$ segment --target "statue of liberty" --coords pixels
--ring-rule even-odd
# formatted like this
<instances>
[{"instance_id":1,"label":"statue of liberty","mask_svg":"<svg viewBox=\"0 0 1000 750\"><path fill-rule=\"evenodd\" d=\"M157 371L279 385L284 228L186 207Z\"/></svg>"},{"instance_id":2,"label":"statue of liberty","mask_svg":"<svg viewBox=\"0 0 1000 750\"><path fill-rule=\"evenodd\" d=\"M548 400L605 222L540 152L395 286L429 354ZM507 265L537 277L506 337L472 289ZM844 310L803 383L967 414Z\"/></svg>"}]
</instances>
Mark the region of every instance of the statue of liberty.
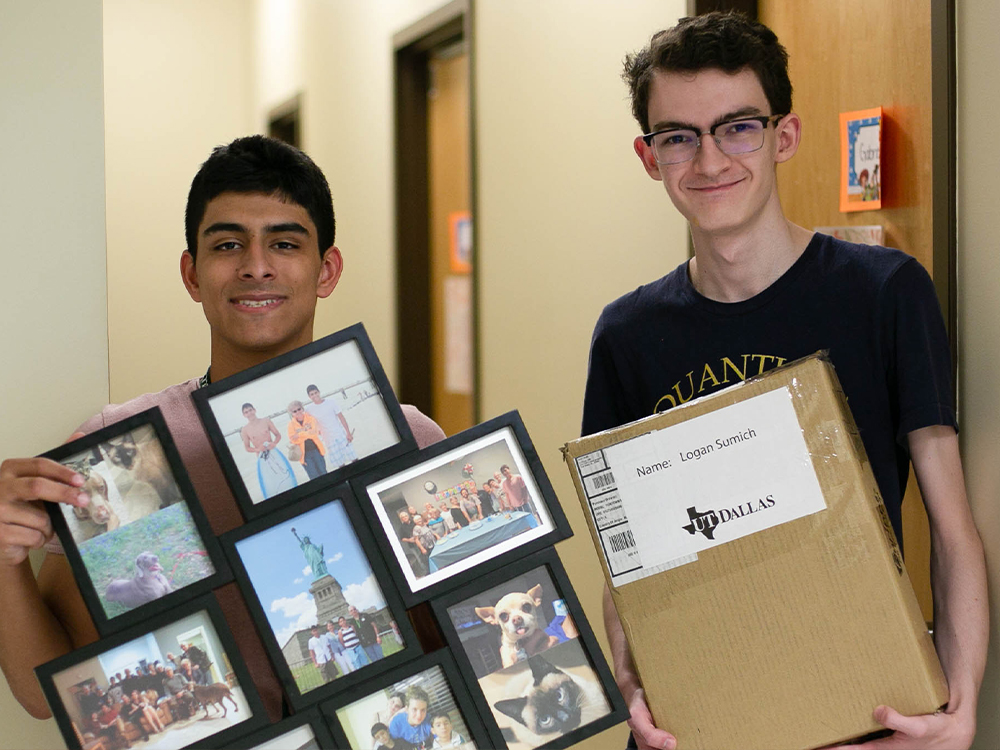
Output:
<instances>
[{"instance_id":1,"label":"statue of liberty","mask_svg":"<svg viewBox=\"0 0 1000 750\"><path fill-rule=\"evenodd\" d=\"M300 539L294 527L290 530L299 542L301 549L313 573L313 580L317 580L325 576L330 575L324 558L324 549L322 545L317 546L311 542L309 537L305 535L304 539Z\"/></svg>"}]
</instances>

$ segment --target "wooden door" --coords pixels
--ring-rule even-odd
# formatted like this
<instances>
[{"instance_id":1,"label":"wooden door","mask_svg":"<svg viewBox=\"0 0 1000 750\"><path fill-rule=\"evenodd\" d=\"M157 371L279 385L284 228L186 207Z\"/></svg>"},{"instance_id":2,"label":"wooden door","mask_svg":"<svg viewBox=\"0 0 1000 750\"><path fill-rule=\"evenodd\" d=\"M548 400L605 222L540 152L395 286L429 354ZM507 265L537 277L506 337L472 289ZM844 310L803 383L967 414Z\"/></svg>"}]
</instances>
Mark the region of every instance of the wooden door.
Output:
<instances>
[{"instance_id":1,"label":"wooden door","mask_svg":"<svg viewBox=\"0 0 1000 750\"><path fill-rule=\"evenodd\" d=\"M473 284L471 245L469 117L469 65L464 43L460 44L432 53L428 62L430 86L427 93L431 316L431 378L432 416L449 435L474 425L474 413Z\"/></svg>"}]
</instances>

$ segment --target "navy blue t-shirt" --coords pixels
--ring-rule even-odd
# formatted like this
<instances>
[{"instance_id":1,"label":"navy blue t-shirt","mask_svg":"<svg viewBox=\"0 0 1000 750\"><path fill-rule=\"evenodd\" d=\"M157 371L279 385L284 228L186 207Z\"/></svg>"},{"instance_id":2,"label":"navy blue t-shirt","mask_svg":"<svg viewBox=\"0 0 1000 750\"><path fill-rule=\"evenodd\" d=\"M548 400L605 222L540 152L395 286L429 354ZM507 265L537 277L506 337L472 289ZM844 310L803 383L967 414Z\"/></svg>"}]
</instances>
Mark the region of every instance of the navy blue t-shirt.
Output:
<instances>
[{"instance_id":1,"label":"navy blue t-shirt","mask_svg":"<svg viewBox=\"0 0 1000 750\"><path fill-rule=\"evenodd\" d=\"M898 539L902 542L901 505L910 466L905 435L916 429L932 425L957 426L951 388L950 352L945 328L931 278L917 260L897 250L847 243L816 233L798 261L767 289L749 300L732 304L712 301L693 289L686 262L666 276L617 299L605 308L593 333L581 433L588 435L659 412L823 349L828 350L856 422Z\"/></svg>"}]
</instances>

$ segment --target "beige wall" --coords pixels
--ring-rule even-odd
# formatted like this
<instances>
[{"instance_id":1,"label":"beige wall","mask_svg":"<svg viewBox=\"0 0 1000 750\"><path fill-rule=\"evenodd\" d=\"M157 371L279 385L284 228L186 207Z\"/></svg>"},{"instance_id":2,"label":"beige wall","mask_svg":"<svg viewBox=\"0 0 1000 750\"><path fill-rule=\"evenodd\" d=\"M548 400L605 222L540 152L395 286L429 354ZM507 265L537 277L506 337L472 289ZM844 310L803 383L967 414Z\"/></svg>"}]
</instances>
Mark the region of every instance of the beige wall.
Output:
<instances>
[{"instance_id":1,"label":"beige wall","mask_svg":"<svg viewBox=\"0 0 1000 750\"><path fill-rule=\"evenodd\" d=\"M0 422L7 427L0 436L0 459L43 452L63 442L75 426L95 412L108 398L107 316L106 312L101 0L40 0L33 2L3 2L0 18L0 90L4 100L0 112L0 224L7 228L3 257L5 322L0 328L0 394ZM53 723L30 719L0 680L0 748L57 748L63 744Z\"/></svg>"},{"instance_id":2,"label":"beige wall","mask_svg":"<svg viewBox=\"0 0 1000 750\"><path fill-rule=\"evenodd\" d=\"M990 587L992 643L980 705L978 734L974 748L992 750L1000 747L1000 555L1000 464L997 460L1000 441L1000 341L996 334L996 321L1000 320L1000 255L997 251L996 205L998 193L995 147L991 136L994 124L1000 116L1000 92L996 87L993 73L1000 64L995 31L1000 23L1000 6L992 0L968 0L957 4L958 72L958 275L960 435L970 500L986 547Z\"/></svg>"},{"instance_id":3,"label":"beige wall","mask_svg":"<svg viewBox=\"0 0 1000 750\"><path fill-rule=\"evenodd\" d=\"M191 179L213 147L253 131L251 5L245 0L176 0L149 2L104 0L106 134L107 138L108 294L111 400L118 402L204 373L209 361L208 327L198 306L189 299L179 279L179 257L185 245L183 219L186 198Z\"/></svg>"}]
</instances>

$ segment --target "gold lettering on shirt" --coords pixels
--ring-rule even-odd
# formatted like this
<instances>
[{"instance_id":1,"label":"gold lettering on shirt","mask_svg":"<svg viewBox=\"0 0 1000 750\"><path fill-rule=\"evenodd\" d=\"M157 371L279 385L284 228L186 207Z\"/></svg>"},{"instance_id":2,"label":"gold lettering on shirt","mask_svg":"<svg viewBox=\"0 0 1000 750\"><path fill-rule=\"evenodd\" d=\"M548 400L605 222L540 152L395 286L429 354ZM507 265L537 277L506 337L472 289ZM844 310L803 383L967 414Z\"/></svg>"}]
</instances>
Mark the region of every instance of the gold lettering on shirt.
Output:
<instances>
[{"instance_id":1,"label":"gold lettering on shirt","mask_svg":"<svg viewBox=\"0 0 1000 750\"><path fill-rule=\"evenodd\" d=\"M695 385L694 370L690 371L680 380L673 384L669 390L656 402L652 413L659 413L689 401L693 398L754 376L760 375L769 370L783 365L788 359L777 355L757 354L746 353L732 358L727 356L721 357L716 363L706 362L701 369L701 374L697 389ZM741 361L741 367L737 365L734 359ZM721 372L721 378L716 374Z\"/></svg>"}]
</instances>

